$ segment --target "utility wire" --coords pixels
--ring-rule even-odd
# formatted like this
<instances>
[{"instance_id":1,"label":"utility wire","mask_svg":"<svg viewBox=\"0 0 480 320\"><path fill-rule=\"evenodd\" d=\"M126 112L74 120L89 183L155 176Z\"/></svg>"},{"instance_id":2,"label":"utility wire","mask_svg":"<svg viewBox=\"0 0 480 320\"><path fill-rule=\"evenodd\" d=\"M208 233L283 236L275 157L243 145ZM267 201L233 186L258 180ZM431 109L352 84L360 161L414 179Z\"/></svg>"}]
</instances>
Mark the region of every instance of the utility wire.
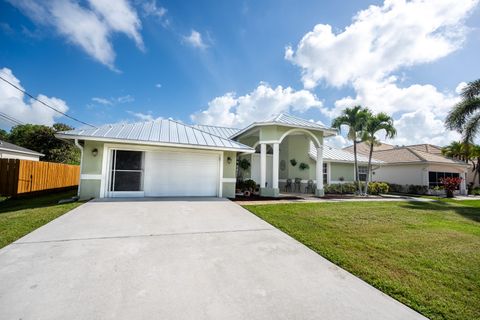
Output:
<instances>
[{"instance_id":1,"label":"utility wire","mask_svg":"<svg viewBox=\"0 0 480 320\"><path fill-rule=\"evenodd\" d=\"M21 125L24 124L23 122L6 114L2 112L0 112L0 117L12 123L17 125Z\"/></svg>"},{"instance_id":2,"label":"utility wire","mask_svg":"<svg viewBox=\"0 0 480 320\"><path fill-rule=\"evenodd\" d=\"M31 98L37 101L43 105L66 117L71 119L75 121L86 125L95 128L97 127L73 117L57 109L38 99L24 90L20 88L14 84L4 78L0 76L0 79L7 83L16 89L25 94Z\"/></svg>"}]
</instances>

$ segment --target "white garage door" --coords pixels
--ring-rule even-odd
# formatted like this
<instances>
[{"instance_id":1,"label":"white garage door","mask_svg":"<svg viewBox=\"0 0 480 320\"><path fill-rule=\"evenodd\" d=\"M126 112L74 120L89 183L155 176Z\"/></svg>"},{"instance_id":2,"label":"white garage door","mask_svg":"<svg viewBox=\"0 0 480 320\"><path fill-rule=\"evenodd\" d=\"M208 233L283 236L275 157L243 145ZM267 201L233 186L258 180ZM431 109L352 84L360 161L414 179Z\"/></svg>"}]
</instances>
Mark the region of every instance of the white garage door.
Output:
<instances>
[{"instance_id":1,"label":"white garage door","mask_svg":"<svg viewBox=\"0 0 480 320\"><path fill-rule=\"evenodd\" d=\"M219 178L219 155L214 154L175 152L145 152L144 186L145 196L218 196Z\"/></svg>"}]
</instances>

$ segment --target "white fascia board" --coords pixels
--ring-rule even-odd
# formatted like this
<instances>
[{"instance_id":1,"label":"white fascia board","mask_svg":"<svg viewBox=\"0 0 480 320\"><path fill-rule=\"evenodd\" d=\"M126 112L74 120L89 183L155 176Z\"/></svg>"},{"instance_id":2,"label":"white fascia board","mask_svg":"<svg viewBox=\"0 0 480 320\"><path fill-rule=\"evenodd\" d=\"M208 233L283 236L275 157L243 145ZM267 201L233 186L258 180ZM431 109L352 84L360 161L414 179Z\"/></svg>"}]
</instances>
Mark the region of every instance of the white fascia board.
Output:
<instances>
[{"instance_id":1,"label":"white fascia board","mask_svg":"<svg viewBox=\"0 0 480 320\"><path fill-rule=\"evenodd\" d=\"M0 150L7 151L5 152L19 153L28 155L39 156L45 156L44 154L33 151L26 151L13 149L0 147Z\"/></svg>"},{"instance_id":2,"label":"white fascia board","mask_svg":"<svg viewBox=\"0 0 480 320\"><path fill-rule=\"evenodd\" d=\"M272 126L272 125L288 127L294 128L298 128L311 130L325 132L325 133L329 133L329 135L325 135L325 137L331 136L335 136L339 133L335 130L326 128L318 128L306 126L296 125L286 124L273 122L261 123L254 122L247 127L230 136L229 135L229 139L232 139L237 137L248 131L253 128L261 126Z\"/></svg>"},{"instance_id":3,"label":"white fascia board","mask_svg":"<svg viewBox=\"0 0 480 320\"><path fill-rule=\"evenodd\" d=\"M235 148L221 147L207 146L186 144L174 143L159 142L145 141L132 140L94 137L77 135L55 134L55 137L59 138L68 139L73 140L71 139L85 140L106 142L115 143L120 143L142 145L173 147L189 149L205 149L210 150L231 151L235 151L247 153L253 153L256 151L252 148L247 149L245 148Z\"/></svg>"}]
</instances>

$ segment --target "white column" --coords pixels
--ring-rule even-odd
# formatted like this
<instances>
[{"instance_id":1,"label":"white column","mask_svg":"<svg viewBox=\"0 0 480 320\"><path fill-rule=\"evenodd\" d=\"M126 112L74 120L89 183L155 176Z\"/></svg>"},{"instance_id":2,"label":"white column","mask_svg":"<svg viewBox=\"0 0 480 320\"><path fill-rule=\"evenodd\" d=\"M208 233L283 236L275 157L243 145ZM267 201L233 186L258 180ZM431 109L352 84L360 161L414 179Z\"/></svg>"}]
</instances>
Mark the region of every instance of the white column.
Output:
<instances>
[{"instance_id":1,"label":"white column","mask_svg":"<svg viewBox=\"0 0 480 320\"><path fill-rule=\"evenodd\" d=\"M263 143L259 146L261 146L260 151L260 186L261 188L265 188L266 186L266 144Z\"/></svg>"},{"instance_id":2,"label":"white column","mask_svg":"<svg viewBox=\"0 0 480 320\"><path fill-rule=\"evenodd\" d=\"M321 144L321 146L317 148L317 154L316 169L316 173L317 189L321 190L324 188L323 181L323 147Z\"/></svg>"},{"instance_id":3,"label":"white column","mask_svg":"<svg viewBox=\"0 0 480 320\"><path fill-rule=\"evenodd\" d=\"M462 178L462 180L460 186L460 194L465 195L467 195L466 184L466 176L465 172L461 173L460 174L460 178Z\"/></svg>"},{"instance_id":4,"label":"white column","mask_svg":"<svg viewBox=\"0 0 480 320\"><path fill-rule=\"evenodd\" d=\"M278 143L274 143L273 146L273 153L272 178L272 188L277 189L278 189L279 185L278 186L279 170L279 145Z\"/></svg>"}]
</instances>

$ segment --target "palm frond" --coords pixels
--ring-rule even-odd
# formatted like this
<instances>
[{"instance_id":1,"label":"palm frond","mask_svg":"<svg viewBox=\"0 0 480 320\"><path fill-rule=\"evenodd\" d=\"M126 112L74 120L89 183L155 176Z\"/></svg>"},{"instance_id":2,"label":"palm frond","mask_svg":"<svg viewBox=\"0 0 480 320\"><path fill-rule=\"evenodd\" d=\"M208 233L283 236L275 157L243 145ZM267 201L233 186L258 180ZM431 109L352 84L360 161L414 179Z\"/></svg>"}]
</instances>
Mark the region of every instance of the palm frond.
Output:
<instances>
[{"instance_id":1,"label":"palm frond","mask_svg":"<svg viewBox=\"0 0 480 320\"><path fill-rule=\"evenodd\" d=\"M445 121L445 125L447 129L461 131L464 126L468 120L469 116L480 110L480 98L476 97L471 99L464 100L457 104L450 112L447 116Z\"/></svg>"},{"instance_id":2,"label":"palm frond","mask_svg":"<svg viewBox=\"0 0 480 320\"><path fill-rule=\"evenodd\" d=\"M466 143L472 143L475 136L479 133L480 129L480 112L477 112L476 114L469 118L468 122L465 125L463 132L463 138Z\"/></svg>"},{"instance_id":3,"label":"palm frond","mask_svg":"<svg viewBox=\"0 0 480 320\"><path fill-rule=\"evenodd\" d=\"M464 99L472 99L476 97L480 96L480 79L478 79L474 81L468 83L466 87L462 90L461 94Z\"/></svg>"}]
</instances>

